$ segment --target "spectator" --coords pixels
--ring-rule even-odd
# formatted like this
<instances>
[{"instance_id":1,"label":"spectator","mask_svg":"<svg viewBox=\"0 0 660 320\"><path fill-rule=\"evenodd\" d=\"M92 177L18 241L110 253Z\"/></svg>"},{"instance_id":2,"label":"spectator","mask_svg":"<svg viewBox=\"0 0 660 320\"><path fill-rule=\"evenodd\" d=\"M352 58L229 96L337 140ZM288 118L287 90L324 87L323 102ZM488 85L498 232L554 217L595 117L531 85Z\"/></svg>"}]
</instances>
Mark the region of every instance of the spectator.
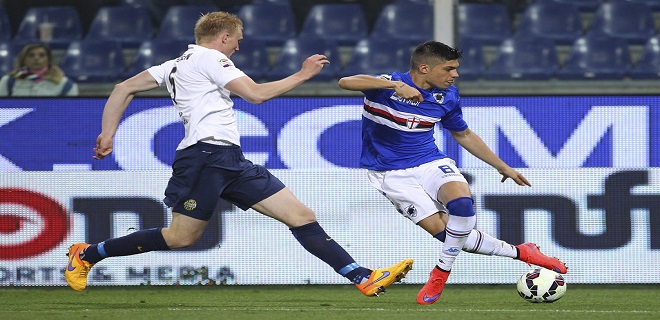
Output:
<instances>
[{"instance_id":1,"label":"spectator","mask_svg":"<svg viewBox=\"0 0 660 320\"><path fill-rule=\"evenodd\" d=\"M78 96L78 88L77 84L65 76L64 72L56 65L52 65L52 54L50 48L46 45L41 43L27 45L22 49L17 58L17 65L15 69L0 79L0 96Z\"/></svg>"}]
</instances>

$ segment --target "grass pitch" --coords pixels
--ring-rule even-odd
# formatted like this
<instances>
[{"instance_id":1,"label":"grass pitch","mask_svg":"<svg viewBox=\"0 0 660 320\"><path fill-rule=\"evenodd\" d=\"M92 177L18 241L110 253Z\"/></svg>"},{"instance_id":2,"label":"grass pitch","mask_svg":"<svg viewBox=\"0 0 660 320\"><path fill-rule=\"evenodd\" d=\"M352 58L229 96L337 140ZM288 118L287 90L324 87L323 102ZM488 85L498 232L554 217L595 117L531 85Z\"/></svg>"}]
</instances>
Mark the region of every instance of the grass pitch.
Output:
<instances>
[{"instance_id":1,"label":"grass pitch","mask_svg":"<svg viewBox=\"0 0 660 320\"><path fill-rule=\"evenodd\" d=\"M524 301L518 296L514 285L448 285L439 301L429 306L416 305L415 297L421 285L396 284L389 289L386 294L372 298L362 296L352 285L265 286L224 286L202 287L198 286L180 287L158 286L134 287L91 287L81 293L62 287L51 288L35 287L8 287L0 289L0 319L12 320L17 319L183 319L343 319L404 319L408 320L425 319L526 319L597 320L614 319L660 319L660 285L569 285L566 295L558 302L546 304L534 304Z\"/></svg>"}]
</instances>

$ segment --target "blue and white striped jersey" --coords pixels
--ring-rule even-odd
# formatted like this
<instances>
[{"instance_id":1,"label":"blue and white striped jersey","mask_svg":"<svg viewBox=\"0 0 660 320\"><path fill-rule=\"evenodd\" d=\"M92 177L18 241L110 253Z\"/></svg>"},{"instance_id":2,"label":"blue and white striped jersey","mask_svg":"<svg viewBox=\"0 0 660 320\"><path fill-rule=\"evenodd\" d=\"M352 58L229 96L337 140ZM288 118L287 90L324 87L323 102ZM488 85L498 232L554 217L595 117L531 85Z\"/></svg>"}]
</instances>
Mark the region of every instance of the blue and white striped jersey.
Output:
<instances>
[{"instance_id":1,"label":"blue and white striped jersey","mask_svg":"<svg viewBox=\"0 0 660 320\"><path fill-rule=\"evenodd\" d=\"M393 89L364 90L364 107L362 121L362 137L363 143L360 164L362 168L379 171L394 170L415 167L434 160L448 157L445 153L438 148L433 137L435 124L439 122L445 128L452 131L462 131L468 128L467 123L463 120L458 89L453 86L445 89L435 88L427 91L417 87L413 82L408 72L404 73L397 72L380 76L393 81L402 81L420 91L424 99L423 103L404 99L397 95Z\"/></svg>"}]
</instances>

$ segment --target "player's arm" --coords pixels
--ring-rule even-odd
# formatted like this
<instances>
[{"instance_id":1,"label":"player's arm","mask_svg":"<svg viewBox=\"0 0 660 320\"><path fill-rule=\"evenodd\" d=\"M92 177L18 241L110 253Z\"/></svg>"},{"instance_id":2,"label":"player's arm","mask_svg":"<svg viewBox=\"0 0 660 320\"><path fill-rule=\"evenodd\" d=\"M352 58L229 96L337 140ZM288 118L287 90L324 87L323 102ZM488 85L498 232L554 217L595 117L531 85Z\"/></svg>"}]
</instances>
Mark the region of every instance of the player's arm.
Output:
<instances>
[{"instance_id":1,"label":"player's arm","mask_svg":"<svg viewBox=\"0 0 660 320\"><path fill-rule=\"evenodd\" d=\"M379 89L388 89L393 90L401 97L405 99L410 99L414 101L423 101L423 98L418 89L412 87L401 81L395 81L373 76L360 74L341 78L338 82L338 86L343 89L353 91L363 91Z\"/></svg>"},{"instance_id":2,"label":"player's arm","mask_svg":"<svg viewBox=\"0 0 660 320\"><path fill-rule=\"evenodd\" d=\"M295 88L316 75L321 71L324 65L330 63L324 55L316 54L306 59L303 63L301 70L283 79L275 81L258 84L249 77L240 77L230 81L225 86L225 88L236 94L250 103L259 104L281 95Z\"/></svg>"},{"instance_id":3,"label":"player's arm","mask_svg":"<svg viewBox=\"0 0 660 320\"><path fill-rule=\"evenodd\" d=\"M462 131L450 131L453 138L464 148L473 155L495 168L503 176L501 181L503 182L510 178L515 181L518 185L525 186L523 185L531 186L528 180L521 174L509 166L494 153L483 141L479 136L468 128Z\"/></svg>"},{"instance_id":4,"label":"player's arm","mask_svg":"<svg viewBox=\"0 0 660 320\"><path fill-rule=\"evenodd\" d=\"M105 105L102 118L102 131L97 138L96 147L93 149L95 153L94 158L98 160L102 159L112 152L113 138L116 131L120 120L128 105L136 93L142 92L156 88L158 84L148 71L143 71L135 76L120 83L115 85Z\"/></svg>"}]
</instances>

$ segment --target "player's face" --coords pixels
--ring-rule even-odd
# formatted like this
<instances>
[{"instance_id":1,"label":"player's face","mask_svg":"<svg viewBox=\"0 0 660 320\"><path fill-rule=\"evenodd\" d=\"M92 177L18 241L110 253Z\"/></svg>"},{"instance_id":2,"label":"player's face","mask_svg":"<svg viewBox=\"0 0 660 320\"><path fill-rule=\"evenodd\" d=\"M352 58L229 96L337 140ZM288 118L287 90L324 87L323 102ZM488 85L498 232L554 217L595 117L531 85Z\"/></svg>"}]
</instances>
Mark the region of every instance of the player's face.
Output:
<instances>
[{"instance_id":1,"label":"player's face","mask_svg":"<svg viewBox=\"0 0 660 320\"><path fill-rule=\"evenodd\" d=\"M25 58L25 66L32 70L36 70L41 69L47 66L49 62L47 53L46 49L42 48L37 48L30 50L27 54Z\"/></svg>"},{"instance_id":2,"label":"player's face","mask_svg":"<svg viewBox=\"0 0 660 320\"><path fill-rule=\"evenodd\" d=\"M458 60L452 60L440 63L430 68L425 81L434 87L441 88L446 88L450 87L459 76L457 69L459 66Z\"/></svg>"},{"instance_id":3,"label":"player's face","mask_svg":"<svg viewBox=\"0 0 660 320\"><path fill-rule=\"evenodd\" d=\"M238 31L234 33L229 35L228 40L226 46L226 52L223 52L230 59L234 52L239 50L239 42L243 39L243 35L242 30L238 30Z\"/></svg>"}]
</instances>

